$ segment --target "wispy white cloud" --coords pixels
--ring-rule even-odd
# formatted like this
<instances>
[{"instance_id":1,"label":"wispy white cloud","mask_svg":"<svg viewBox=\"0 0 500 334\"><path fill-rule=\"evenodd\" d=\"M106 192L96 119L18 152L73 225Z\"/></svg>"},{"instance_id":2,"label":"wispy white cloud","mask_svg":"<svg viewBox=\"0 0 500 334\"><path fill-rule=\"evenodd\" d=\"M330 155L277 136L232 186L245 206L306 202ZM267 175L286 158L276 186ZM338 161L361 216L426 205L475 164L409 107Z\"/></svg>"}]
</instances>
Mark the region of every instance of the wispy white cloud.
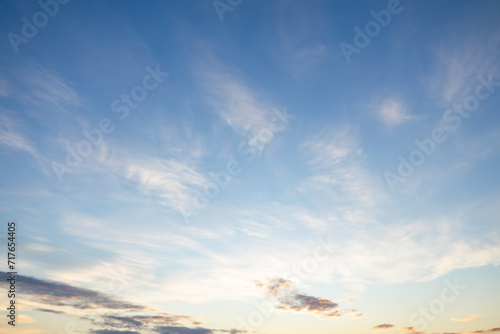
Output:
<instances>
[{"instance_id":1,"label":"wispy white cloud","mask_svg":"<svg viewBox=\"0 0 500 334\"><path fill-rule=\"evenodd\" d=\"M10 117L5 110L1 110L0 115L0 146L9 149L23 151L28 153L32 156L43 166L42 161L42 157L31 141L26 137L20 124Z\"/></svg>"},{"instance_id":2,"label":"wispy white cloud","mask_svg":"<svg viewBox=\"0 0 500 334\"><path fill-rule=\"evenodd\" d=\"M216 113L237 133L243 136L254 136L262 129L269 128L271 119L274 115L272 111L275 106L264 98L258 96L258 93L253 91L239 79L228 74L207 73L205 83L208 93L208 100Z\"/></svg>"},{"instance_id":3,"label":"wispy white cloud","mask_svg":"<svg viewBox=\"0 0 500 334\"><path fill-rule=\"evenodd\" d=\"M188 206L193 206L194 191L205 185L208 181L206 177L187 164L183 162L171 159L138 159L127 163L125 169L125 176L138 184L138 189L145 194L157 198L163 204L177 210L181 211Z\"/></svg>"},{"instance_id":4,"label":"wispy white cloud","mask_svg":"<svg viewBox=\"0 0 500 334\"><path fill-rule=\"evenodd\" d=\"M410 114L406 107L400 100L393 98L388 98L380 104L377 108L377 113L378 117L383 124L388 128L392 128L402 123L407 122L413 120L417 120L421 118Z\"/></svg>"},{"instance_id":5,"label":"wispy white cloud","mask_svg":"<svg viewBox=\"0 0 500 334\"><path fill-rule=\"evenodd\" d=\"M199 160L205 153L199 136L183 141L181 136L176 133L166 134L165 127L159 126L148 129L157 136L156 145L144 145L137 149L125 147L122 143L111 140L105 141L96 147L92 153L71 172L79 177L90 178L96 177L106 180L107 184L113 184L113 197L128 201L151 201L165 208L169 208L178 213L194 206L195 191L200 191L209 181L208 175L199 165ZM63 139L59 139L54 142L65 152L67 145L75 145ZM133 186L126 191L117 192L115 187L119 187L124 181ZM138 137L147 143L149 137Z\"/></svg>"},{"instance_id":6,"label":"wispy white cloud","mask_svg":"<svg viewBox=\"0 0 500 334\"><path fill-rule=\"evenodd\" d=\"M9 85L6 79L1 77L0 78L0 96L4 96L5 97L9 95Z\"/></svg>"},{"instance_id":7,"label":"wispy white cloud","mask_svg":"<svg viewBox=\"0 0 500 334\"><path fill-rule=\"evenodd\" d=\"M244 300L252 294L246 287L250 278L262 278L268 275L283 275L292 268L292 264L300 264L303 259L313 253L314 242L310 240L293 241L277 233L276 229L279 224L285 225L289 222L276 223L271 227L266 227L271 218L262 221L261 216L248 213L256 221L250 222L246 220L247 213L235 217L230 212L226 213L228 221L223 223L197 227L190 226L185 228L176 226L171 219L164 217L155 218L148 216L149 209L131 215L127 211L108 217L100 218L67 213L59 225L63 232L79 240L93 249L99 249L107 257L98 263L90 263L77 269L67 265L59 268L41 269L40 272L72 282L95 288L107 288L111 278L105 265L107 263L116 270L122 269L126 272L127 292L131 300L147 300L157 303L165 302L166 295L168 300L179 300L195 303L225 300ZM310 280L325 280L319 269ZM270 233L273 237L273 243L254 242L266 238ZM211 247L215 241L219 244L218 250ZM94 232L97 228L102 232L97 237ZM137 224L146 215L148 220Z\"/></svg>"},{"instance_id":8,"label":"wispy white cloud","mask_svg":"<svg viewBox=\"0 0 500 334\"><path fill-rule=\"evenodd\" d=\"M257 222L257 221L245 219L241 221L240 226L240 230L246 235L251 237L262 238L262 239L267 238L271 236L272 228L265 224Z\"/></svg>"},{"instance_id":9,"label":"wispy white cloud","mask_svg":"<svg viewBox=\"0 0 500 334\"><path fill-rule=\"evenodd\" d=\"M445 41L441 41L441 44L435 48L435 58L432 75L427 80L428 86L432 95L438 98L443 105L448 105L450 102L459 101L474 88L478 76L485 76L491 73L498 73L499 68L498 64L499 56L497 51L500 46L500 31L498 28L490 34L478 33L477 28L473 28L466 33L463 33L458 36L451 38L448 34Z\"/></svg>"},{"instance_id":10,"label":"wispy white cloud","mask_svg":"<svg viewBox=\"0 0 500 334\"><path fill-rule=\"evenodd\" d=\"M30 94L22 94L22 98L35 104L42 104L46 107L50 105L58 110L65 111L66 104L74 106L79 106L81 103L81 98L77 92L67 84L60 74L53 70L40 66L39 67L30 69L30 71L25 71L21 73L21 80L28 88Z\"/></svg>"},{"instance_id":11,"label":"wispy white cloud","mask_svg":"<svg viewBox=\"0 0 500 334\"><path fill-rule=\"evenodd\" d=\"M325 17L320 4L317 6L310 6L306 3L301 2L291 3L288 1L278 1L276 4L276 9L279 15L276 24L276 35L270 48L274 49L273 53L277 59L278 63L295 78L300 80L305 76L316 72L323 63L336 55L327 44L317 38L324 30L324 25Z\"/></svg>"},{"instance_id":12,"label":"wispy white cloud","mask_svg":"<svg viewBox=\"0 0 500 334\"><path fill-rule=\"evenodd\" d=\"M344 127L340 127L324 132L320 135L318 135L302 144L301 147L310 158L308 164L317 170L329 170L350 158L358 156L362 154L362 150L359 146L360 142L357 134L358 130L356 127L346 126Z\"/></svg>"},{"instance_id":13,"label":"wispy white cloud","mask_svg":"<svg viewBox=\"0 0 500 334\"><path fill-rule=\"evenodd\" d=\"M270 95L261 89L250 84L246 78L245 74L238 71L220 61L218 56L201 40L197 45L197 51L203 58L197 57L194 61L197 65L193 71L195 79L201 88L204 100L221 119L238 135L244 137L248 145L261 154L266 143L274 137L264 140L262 133L271 130L275 132L283 131L293 116L286 113L281 106L277 106ZM279 141L272 139L275 145ZM277 113L281 115L277 120Z\"/></svg>"},{"instance_id":14,"label":"wispy white cloud","mask_svg":"<svg viewBox=\"0 0 500 334\"><path fill-rule=\"evenodd\" d=\"M357 126L346 125L323 131L307 140L300 146L308 160L308 165L312 168L311 176L299 188L303 191L320 191L328 194L336 204L349 202L356 203L356 207L371 206L385 197L380 184L368 171L363 162L365 156L362 149Z\"/></svg>"},{"instance_id":15,"label":"wispy white cloud","mask_svg":"<svg viewBox=\"0 0 500 334\"><path fill-rule=\"evenodd\" d=\"M461 133L452 137L447 145L451 145L452 149L443 150L429 157L425 162L424 168L417 169L415 173L401 183L400 191L409 197L418 198L431 196L437 190L442 189L462 178L466 173L471 171L475 168L482 162L492 159L500 154L500 136L497 128L472 135Z\"/></svg>"},{"instance_id":16,"label":"wispy white cloud","mask_svg":"<svg viewBox=\"0 0 500 334\"><path fill-rule=\"evenodd\" d=\"M304 223L309 229L316 230L326 230L329 226L329 221L325 219L321 219L320 217L316 217L310 214L303 212L305 213L301 213L296 216L298 220Z\"/></svg>"},{"instance_id":17,"label":"wispy white cloud","mask_svg":"<svg viewBox=\"0 0 500 334\"><path fill-rule=\"evenodd\" d=\"M296 48L290 47L290 50L284 55L286 67L295 78L299 79L312 71L315 71L327 57L331 55L329 48L323 44L312 44L314 45L297 46Z\"/></svg>"},{"instance_id":18,"label":"wispy white cloud","mask_svg":"<svg viewBox=\"0 0 500 334\"><path fill-rule=\"evenodd\" d=\"M495 242L485 243L477 239L472 239L442 227L444 218L428 217L424 220L418 221L410 221L403 225L384 226L377 224L371 227L369 232L365 231L361 232L351 229L352 237L345 241L339 241L339 256L332 257L333 275L338 275L340 282L354 289L362 289L368 285L375 284L394 284L412 281L430 281L458 269L476 267L500 263L500 249ZM453 225L460 224L453 221Z\"/></svg>"},{"instance_id":19,"label":"wispy white cloud","mask_svg":"<svg viewBox=\"0 0 500 334\"><path fill-rule=\"evenodd\" d=\"M500 134L499 129L494 129L490 131L481 133L481 134L475 137L463 135L459 136L454 142L456 148L457 156L455 164L466 167L472 167L480 161L481 161L500 154Z\"/></svg>"}]
</instances>

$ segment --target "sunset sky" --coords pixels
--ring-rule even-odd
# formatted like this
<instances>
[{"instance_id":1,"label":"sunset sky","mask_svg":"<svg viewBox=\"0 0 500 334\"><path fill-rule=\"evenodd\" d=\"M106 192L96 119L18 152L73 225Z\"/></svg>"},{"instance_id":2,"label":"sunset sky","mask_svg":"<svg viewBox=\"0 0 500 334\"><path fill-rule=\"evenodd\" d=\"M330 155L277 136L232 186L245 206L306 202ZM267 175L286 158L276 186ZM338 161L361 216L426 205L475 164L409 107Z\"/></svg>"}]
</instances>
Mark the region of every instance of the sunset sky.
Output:
<instances>
[{"instance_id":1,"label":"sunset sky","mask_svg":"<svg viewBox=\"0 0 500 334\"><path fill-rule=\"evenodd\" d=\"M0 16L0 228L0 332L19 334L333 334L431 334L500 333L500 1L464 1L192 0L188 1L0 0ZM16 221L16 327L8 325L7 222Z\"/></svg>"}]
</instances>

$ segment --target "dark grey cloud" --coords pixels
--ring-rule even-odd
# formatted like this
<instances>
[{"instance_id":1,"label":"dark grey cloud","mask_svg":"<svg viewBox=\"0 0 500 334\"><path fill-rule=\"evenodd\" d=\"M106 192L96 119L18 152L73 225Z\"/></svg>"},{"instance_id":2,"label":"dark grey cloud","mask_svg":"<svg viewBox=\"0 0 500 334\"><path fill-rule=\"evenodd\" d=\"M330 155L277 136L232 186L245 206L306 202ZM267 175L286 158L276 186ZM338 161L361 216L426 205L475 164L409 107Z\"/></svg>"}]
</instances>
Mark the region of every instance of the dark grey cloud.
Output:
<instances>
[{"instance_id":1,"label":"dark grey cloud","mask_svg":"<svg viewBox=\"0 0 500 334\"><path fill-rule=\"evenodd\" d=\"M104 327L123 328L138 328L147 324L151 325L160 324L164 324L179 325L178 321L187 320L194 325L200 324L188 316L176 315L172 314L160 315L113 315L107 314L102 316L100 321L93 321L94 324L99 325Z\"/></svg>"},{"instance_id":2,"label":"dark grey cloud","mask_svg":"<svg viewBox=\"0 0 500 334\"><path fill-rule=\"evenodd\" d=\"M404 330L410 332L414 332L416 331L414 327L399 327L400 330Z\"/></svg>"},{"instance_id":3,"label":"dark grey cloud","mask_svg":"<svg viewBox=\"0 0 500 334\"><path fill-rule=\"evenodd\" d=\"M93 330L89 333L94 334L141 334L140 332L134 331L126 331L114 330L104 329L102 330Z\"/></svg>"},{"instance_id":4,"label":"dark grey cloud","mask_svg":"<svg viewBox=\"0 0 500 334\"><path fill-rule=\"evenodd\" d=\"M493 328L485 330L478 330L470 332L456 332L450 333L446 332L441 334L463 334L478 333L476 334L483 333L500 333L500 327L496 327L498 328Z\"/></svg>"},{"instance_id":5,"label":"dark grey cloud","mask_svg":"<svg viewBox=\"0 0 500 334\"><path fill-rule=\"evenodd\" d=\"M500 327L496 327L498 328L494 328L486 330L479 330L472 332L475 333L500 333Z\"/></svg>"},{"instance_id":6,"label":"dark grey cloud","mask_svg":"<svg viewBox=\"0 0 500 334\"><path fill-rule=\"evenodd\" d=\"M171 326L160 326L155 328L155 332L159 333L160 334L210 334L214 333L214 331L210 329L198 327L198 328L179 327Z\"/></svg>"},{"instance_id":7,"label":"dark grey cloud","mask_svg":"<svg viewBox=\"0 0 500 334\"><path fill-rule=\"evenodd\" d=\"M257 281L253 281L257 287L264 289L271 298L274 304L274 308L278 310L301 312L307 312L316 314L322 317L338 317L349 314L356 316L361 316L362 314L353 309L345 310L341 310L338 304L330 300L319 297L315 297L300 293L295 289L292 282L283 278L275 277L263 282Z\"/></svg>"},{"instance_id":8,"label":"dark grey cloud","mask_svg":"<svg viewBox=\"0 0 500 334\"><path fill-rule=\"evenodd\" d=\"M244 333L245 332L234 329L228 330L215 330L202 327L190 327L184 326L176 322L179 320L191 320L190 317L184 316L150 316L134 315L130 316L110 315L105 315L101 317L102 321L93 321L93 324L97 326L107 328L106 330L111 334L128 333L128 331L121 330L119 329L139 330L141 334L147 333L170 334L211 334L217 332L224 332L234 334ZM101 332L94 330L91 334L107 334L108 332ZM191 324L195 324L195 322L191 322ZM111 327L115 329L108 329ZM170 325L165 325L167 323Z\"/></svg>"},{"instance_id":9,"label":"dark grey cloud","mask_svg":"<svg viewBox=\"0 0 500 334\"><path fill-rule=\"evenodd\" d=\"M257 286L266 290L269 295L275 296L281 294L283 291L288 290L293 290L293 286L292 282L283 278L277 277L275 277L270 279L263 283L256 280L252 281Z\"/></svg>"},{"instance_id":10,"label":"dark grey cloud","mask_svg":"<svg viewBox=\"0 0 500 334\"><path fill-rule=\"evenodd\" d=\"M249 333L245 330L233 329L210 329L199 327L195 328L191 328L179 326L160 326L155 328L155 331L160 334L204 334L223 333L236 334Z\"/></svg>"},{"instance_id":11,"label":"dark grey cloud","mask_svg":"<svg viewBox=\"0 0 500 334\"><path fill-rule=\"evenodd\" d=\"M64 312L60 311L58 311L50 309L40 308L35 308L37 309L33 309L36 311L50 313L60 314L64 314Z\"/></svg>"},{"instance_id":12,"label":"dark grey cloud","mask_svg":"<svg viewBox=\"0 0 500 334\"><path fill-rule=\"evenodd\" d=\"M372 329L390 329L394 327L394 325L390 324L383 324L379 325L372 327Z\"/></svg>"},{"instance_id":13,"label":"dark grey cloud","mask_svg":"<svg viewBox=\"0 0 500 334\"><path fill-rule=\"evenodd\" d=\"M89 330L89 334L142 334L147 333L170 334L211 334L217 332L223 332L233 334L238 334L247 332L235 329L221 329L217 330L201 327L202 324L193 317L149 310L148 307L127 302L91 289L80 288L64 283L40 279L22 275L16 275L17 286L20 292L31 300L44 304L45 308L36 308L35 311L58 314L65 314L65 312L48 308L52 306L61 306L79 309L91 309L96 313L91 317L80 317L90 322L97 328ZM0 287L8 285L7 273L0 271ZM199 327L187 327L179 322L184 321L189 325ZM107 314L100 314L104 310Z\"/></svg>"},{"instance_id":14,"label":"dark grey cloud","mask_svg":"<svg viewBox=\"0 0 500 334\"><path fill-rule=\"evenodd\" d=\"M118 300L113 297L89 289L76 287L63 283L48 280L44 280L22 275L16 275L17 286L19 290L24 296L29 295L36 301L46 305L61 306L68 306L79 309L106 308L115 310L119 309L140 310L145 308L142 306L124 301ZM2 278L0 285L7 285L8 282ZM0 276L5 277L9 276L4 272L0 272Z\"/></svg>"},{"instance_id":15,"label":"dark grey cloud","mask_svg":"<svg viewBox=\"0 0 500 334\"><path fill-rule=\"evenodd\" d=\"M412 327L400 327L397 329L404 330L413 334L470 334L491 333L500 333L500 327L493 328L485 330L481 330L462 332L453 332L433 333L420 331L416 331L416 329Z\"/></svg>"},{"instance_id":16,"label":"dark grey cloud","mask_svg":"<svg viewBox=\"0 0 500 334\"><path fill-rule=\"evenodd\" d=\"M141 325L145 324L142 321L138 320L133 317L122 316L108 315L104 315L103 317L102 315L103 321L102 325L108 327L120 327L118 328L127 327L133 327L131 328L143 326Z\"/></svg>"},{"instance_id":17,"label":"dark grey cloud","mask_svg":"<svg viewBox=\"0 0 500 334\"><path fill-rule=\"evenodd\" d=\"M304 310L312 312L336 312L338 309L338 304L326 299L319 297L314 297L298 293L294 293L287 298L283 301L285 305L282 307L285 309L292 309L298 311Z\"/></svg>"}]
</instances>

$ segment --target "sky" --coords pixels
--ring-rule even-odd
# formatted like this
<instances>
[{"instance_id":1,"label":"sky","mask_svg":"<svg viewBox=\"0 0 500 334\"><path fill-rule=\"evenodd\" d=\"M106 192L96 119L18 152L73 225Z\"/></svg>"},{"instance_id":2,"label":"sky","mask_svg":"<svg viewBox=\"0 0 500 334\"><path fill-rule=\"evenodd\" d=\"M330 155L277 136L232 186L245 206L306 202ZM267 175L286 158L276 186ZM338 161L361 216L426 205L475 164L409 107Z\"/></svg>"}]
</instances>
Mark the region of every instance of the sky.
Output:
<instances>
[{"instance_id":1,"label":"sky","mask_svg":"<svg viewBox=\"0 0 500 334\"><path fill-rule=\"evenodd\" d=\"M0 4L0 263L1 332L20 334L303 334L389 334L500 333L500 113L500 1L455 1L199 0L182 1L2 0ZM9 223L15 223L15 272L7 264ZM9 317L12 300L15 304L15 320Z\"/></svg>"}]
</instances>

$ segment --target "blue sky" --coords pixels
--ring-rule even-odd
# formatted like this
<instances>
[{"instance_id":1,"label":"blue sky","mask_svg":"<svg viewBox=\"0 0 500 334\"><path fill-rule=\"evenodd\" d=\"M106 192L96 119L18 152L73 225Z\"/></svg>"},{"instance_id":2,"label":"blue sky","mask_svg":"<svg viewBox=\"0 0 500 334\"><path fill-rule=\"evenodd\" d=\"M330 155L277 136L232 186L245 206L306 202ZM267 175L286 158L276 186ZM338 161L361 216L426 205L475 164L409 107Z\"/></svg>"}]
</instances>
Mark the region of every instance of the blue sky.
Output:
<instances>
[{"instance_id":1,"label":"blue sky","mask_svg":"<svg viewBox=\"0 0 500 334\"><path fill-rule=\"evenodd\" d=\"M500 3L493 1L251 1L66 1L0 1L0 144L2 240L7 241L7 221L17 222L18 311L15 328L2 319L0 329L10 333L170 334L251 333L500 333L499 311L500 239L499 227L500 103ZM2 305L9 303L3 292Z\"/></svg>"}]
</instances>

